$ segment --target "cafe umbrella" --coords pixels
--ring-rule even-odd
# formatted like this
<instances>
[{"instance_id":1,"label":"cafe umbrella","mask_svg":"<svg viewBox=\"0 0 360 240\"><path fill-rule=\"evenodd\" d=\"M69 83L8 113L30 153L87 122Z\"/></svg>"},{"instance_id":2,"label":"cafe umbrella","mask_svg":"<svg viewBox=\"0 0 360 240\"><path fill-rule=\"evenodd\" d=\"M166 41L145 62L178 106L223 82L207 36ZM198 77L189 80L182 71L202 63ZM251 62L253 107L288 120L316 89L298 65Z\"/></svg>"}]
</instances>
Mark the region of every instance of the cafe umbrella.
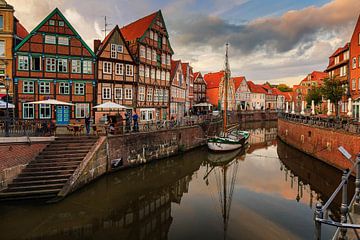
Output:
<instances>
[{"instance_id":1,"label":"cafe umbrella","mask_svg":"<svg viewBox=\"0 0 360 240\"><path fill-rule=\"evenodd\" d=\"M39 101L29 102L29 104L40 104L55 105L71 106L75 105L74 104L61 101L60 101L53 99L46 99L48 100L43 100Z\"/></svg>"},{"instance_id":2,"label":"cafe umbrella","mask_svg":"<svg viewBox=\"0 0 360 240\"><path fill-rule=\"evenodd\" d=\"M132 109L130 108L125 106L109 101L104 103L103 103L99 105L94 106L93 108L100 109L118 109L116 110L121 109Z\"/></svg>"}]
</instances>

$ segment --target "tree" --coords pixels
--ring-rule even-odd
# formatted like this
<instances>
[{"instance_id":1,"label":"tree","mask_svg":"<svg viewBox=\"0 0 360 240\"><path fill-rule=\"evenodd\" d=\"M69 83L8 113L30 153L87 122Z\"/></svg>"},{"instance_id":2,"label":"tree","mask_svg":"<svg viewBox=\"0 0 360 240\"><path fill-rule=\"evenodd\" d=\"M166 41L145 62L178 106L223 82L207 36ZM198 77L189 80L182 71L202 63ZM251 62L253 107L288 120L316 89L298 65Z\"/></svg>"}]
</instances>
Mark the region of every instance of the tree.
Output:
<instances>
[{"instance_id":1,"label":"tree","mask_svg":"<svg viewBox=\"0 0 360 240\"><path fill-rule=\"evenodd\" d=\"M292 87L291 89L288 85L284 84L280 84L277 86L277 90L278 89L283 92L291 92L292 91Z\"/></svg>"},{"instance_id":2,"label":"tree","mask_svg":"<svg viewBox=\"0 0 360 240\"><path fill-rule=\"evenodd\" d=\"M318 88L313 87L308 93L306 97L307 104L310 105L311 105L312 100L313 100L315 105L318 105L322 100L322 95L321 90L322 89Z\"/></svg>"},{"instance_id":3,"label":"tree","mask_svg":"<svg viewBox=\"0 0 360 240\"><path fill-rule=\"evenodd\" d=\"M336 106L335 107L336 116L339 116L338 103L342 98L342 97L345 93L345 88L342 87L342 84L339 79L335 78L326 78L325 80L324 78L324 83L322 87L321 88L321 94L322 92L324 98L327 99L329 99L331 103L332 103Z\"/></svg>"}]
</instances>

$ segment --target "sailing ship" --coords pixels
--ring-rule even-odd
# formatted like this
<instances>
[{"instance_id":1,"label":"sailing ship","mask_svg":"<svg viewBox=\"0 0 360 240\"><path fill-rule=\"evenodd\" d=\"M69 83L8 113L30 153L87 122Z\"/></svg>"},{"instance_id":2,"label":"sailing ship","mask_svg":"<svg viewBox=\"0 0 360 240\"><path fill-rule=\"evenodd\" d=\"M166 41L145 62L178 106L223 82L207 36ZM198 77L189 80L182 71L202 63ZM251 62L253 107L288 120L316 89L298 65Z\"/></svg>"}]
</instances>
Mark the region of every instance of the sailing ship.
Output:
<instances>
[{"instance_id":1,"label":"sailing ship","mask_svg":"<svg viewBox=\"0 0 360 240\"><path fill-rule=\"evenodd\" d=\"M222 136L217 136L207 139L207 143L209 150L221 152L224 151L230 151L238 149L245 145L245 141L246 141L245 137L241 134L236 133L232 134L227 131L227 112L228 106L227 108L228 102L228 84L230 77L230 70L228 58L228 43L226 44L225 65L224 90L224 98L223 121L223 131Z\"/></svg>"}]
</instances>

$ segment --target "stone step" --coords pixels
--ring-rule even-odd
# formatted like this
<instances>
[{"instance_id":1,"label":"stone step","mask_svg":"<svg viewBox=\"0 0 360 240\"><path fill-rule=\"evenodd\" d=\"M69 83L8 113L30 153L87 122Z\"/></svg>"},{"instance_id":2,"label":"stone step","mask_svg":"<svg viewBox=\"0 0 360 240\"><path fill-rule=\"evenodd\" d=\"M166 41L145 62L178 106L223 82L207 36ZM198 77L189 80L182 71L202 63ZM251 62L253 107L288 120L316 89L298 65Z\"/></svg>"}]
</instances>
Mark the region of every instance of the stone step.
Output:
<instances>
[{"instance_id":1,"label":"stone step","mask_svg":"<svg viewBox=\"0 0 360 240\"><path fill-rule=\"evenodd\" d=\"M36 158L36 160L47 159L62 159L75 158L79 158L79 157L83 158L87 155L84 153L77 153L71 154L73 153L54 154L49 154L43 153L45 154L39 155Z\"/></svg>"},{"instance_id":2,"label":"stone step","mask_svg":"<svg viewBox=\"0 0 360 240\"><path fill-rule=\"evenodd\" d=\"M53 143L49 145L48 145L46 149L44 150L48 149L59 148L64 148L73 147L71 148L78 147L90 147L94 145L96 143L59 143L57 144Z\"/></svg>"},{"instance_id":3,"label":"stone step","mask_svg":"<svg viewBox=\"0 0 360 240\"><path fill-rule=\"evenodd\" d=\"M56 144L71 143L75 143L73 144L80 143L94 143L98 140L96 139L60 139L62 140L57 139L56 140L50 143L50 145Z\"/></svg>"},{"instance_id":4,"label":"stone step","mask_svg":"<svg viewBox=\"0 0 360 240\"><path fill-rule=\"evenodd\" d=\"M16 178L12 181L15 182L19 182L36 181L40 181L55 180L62 179L66 178L67 179L71 177L72 173L64 173L66 174L50 175L32 176L26 176L28 175L21 176L21 174Z\"/></svg>"},{"instance_id":5,"label":"stone step","mask_svg":"<svg viewBox=\"0 0 360 240\"><path fill-rule=\"evenodd\" d=\"M35 161L31 162L26 166L28 167L46 167L61 166L65 166L69 165L78 166L82 161L80 160L78 161L59 161L43 162L39 162Z\"/></svg>"},{"instance_id":6,"label":"stone step","mask_svg":"<svg viewBox=\"0 0 360 240\"><path fill-rule=\"evenodd\" d=\"M65 149L55 149L57 148L51 149L47 149L39 154L40 155L53 154L57 155L58 154L75 153L85 153L89 152L90 149L86 147L87 148L83 148Z\"/></svg>"},{"instance_id":7,"label":"stone step","mask_svg":"<svg viewBox=\"0 0 360 240\"><path fill-rule=\"evenodd\" d=\"M28 191L43 190L60 189L64 186L64 183L55 183L51 184L46 184L34 185L16 186L8 187L8 188L3 191L5 192L23 192Z\"/></svg>"},{"instance_id":8,"label":"stone step","mask_svg":"<svg viewBox=\"0 0 360 240\"><path fill-rule=\"evenodd\" d=\"M61 188L56 188L58 189L37 190L30 191L12 192L0 192L0 200L20 200L25 198L28 199L55 197L61 190Z\"/></svg>"},{"instance_id":9,"label":"stone step","mask_svg":"<svg viewBox=\"0 0 360 240\"><path fill-rule=\"evenodd\" d=\"M58 165L56 166L46 166L48 167L40 166L27 166L24 170L23 168L23 173L34 172L41 171L45 171L62 170L74 170L79 166L77 165Z\"/></svg>"},{"instance_id":10,"label":"stone step","mask_svg":"<svg viewBox=\"0 0 360 240\"><path fill-rule=\"evenodd\" d=\"M83 160L84 157L82 156L80 157L75 157L59 158L39 158L38 160L38 158L33 161L35 163L59 163L66 162L79 161Z\"/></svg>"},{"instance_id":11,"label":"stone step","mask_svg":"<svg viewBox=\"0 0 360 240\"><path fill-rule=\"evenodd\" d=\"M48 176L50 175L55 177L59 175L70 174L71 174L75 171L73 170L60 170L42 171L37 171L25 172L25 168L24 171L20 173L19 177L34 177L39 176L37 177L44 176Z\"/></svg>"},{"instance_id":12,"label":"stone step","mask_svg":"<svg viewBox=\"0 0 360 240\"><path fill-rule=\"evenodd\" d=\"M51 179L43 180L25 181L20 181L16 179L14 179L12 183L8 184L8 188L20 186L38 185L47 184L61 184L59 183L65 184L68 180L68 178L60 178L56 179Z\"/></svg>"}]
</instances>

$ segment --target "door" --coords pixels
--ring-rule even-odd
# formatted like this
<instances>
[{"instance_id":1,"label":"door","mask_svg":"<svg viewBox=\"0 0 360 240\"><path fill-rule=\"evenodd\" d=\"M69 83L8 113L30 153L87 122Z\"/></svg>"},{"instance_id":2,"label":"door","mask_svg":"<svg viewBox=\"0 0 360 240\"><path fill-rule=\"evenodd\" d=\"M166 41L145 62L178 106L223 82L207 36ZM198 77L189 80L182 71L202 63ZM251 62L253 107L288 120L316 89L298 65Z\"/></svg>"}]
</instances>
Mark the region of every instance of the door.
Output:
<instances>
[{"instance_id":1,"label":"door","mask_svg":"<svg viewBox=\"0 0 360 240\"><path fill-rule=\"evenodd\" d=\"M56 111L56 123L60 125L64 125L69 124L70 120L70 110L69 106L57 106Z\"/></svg>"}]
</instances>

